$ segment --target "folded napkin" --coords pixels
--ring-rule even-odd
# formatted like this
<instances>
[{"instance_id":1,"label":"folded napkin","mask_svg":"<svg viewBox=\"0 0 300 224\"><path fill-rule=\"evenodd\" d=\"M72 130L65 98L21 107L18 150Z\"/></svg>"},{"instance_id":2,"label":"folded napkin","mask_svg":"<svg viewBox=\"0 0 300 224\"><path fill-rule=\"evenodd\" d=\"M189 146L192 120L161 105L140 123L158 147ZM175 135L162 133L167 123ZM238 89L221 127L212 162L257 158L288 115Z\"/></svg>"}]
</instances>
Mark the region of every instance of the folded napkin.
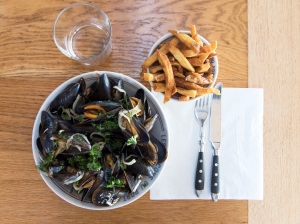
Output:
<instances>
[{"instance_id":1,"label":"folded napkin","mask_svg":"<svg viewBox=\"0 0 300 224\"><path fill-rule=\"evenodd\" d=\"M263 89L224 88L222 95L222 134L220 156L220 199L232 199L263 200ZM200 134L200 127L194 116L194 108L195 102L181 102L173 100L163 105L163 95L158 93L154 93L163 107L168 123L170 138L169 155L164 169L160 177L150 191L150 199L155 200L178 199L198 199L195 193L195 189L194 185L199 146ZM205 137L206 141L204 154L205 170L205 188L199 199L211 199L210 187L213 151L208 138L210 133L207 121L205 127Z\"/></svg>"}]
</instances>

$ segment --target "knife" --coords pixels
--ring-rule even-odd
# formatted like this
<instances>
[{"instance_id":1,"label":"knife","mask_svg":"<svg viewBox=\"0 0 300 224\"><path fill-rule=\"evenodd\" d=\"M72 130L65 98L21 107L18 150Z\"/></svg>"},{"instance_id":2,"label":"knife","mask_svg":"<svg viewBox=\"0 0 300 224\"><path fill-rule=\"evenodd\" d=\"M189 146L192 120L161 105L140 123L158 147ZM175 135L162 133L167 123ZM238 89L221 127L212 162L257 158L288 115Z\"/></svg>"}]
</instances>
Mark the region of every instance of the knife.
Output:
<instances>
[{"instance_id":1,"label":"knife","mask_svg":"<svg viewBox=\"0 0 300 224\"><path fill-rule=\"evenodd\" d=\"M210 141L211 141L214 152L212 168L211 187L211 196L213 201L217 203L219 196L220 189L219 162L219 154L221 142L221 95L213 95L213 98L211 106L210 125ZM220 82L216 84L215 88L219 90L222 95L222 83Z\"/></svg>"}]
</instances>

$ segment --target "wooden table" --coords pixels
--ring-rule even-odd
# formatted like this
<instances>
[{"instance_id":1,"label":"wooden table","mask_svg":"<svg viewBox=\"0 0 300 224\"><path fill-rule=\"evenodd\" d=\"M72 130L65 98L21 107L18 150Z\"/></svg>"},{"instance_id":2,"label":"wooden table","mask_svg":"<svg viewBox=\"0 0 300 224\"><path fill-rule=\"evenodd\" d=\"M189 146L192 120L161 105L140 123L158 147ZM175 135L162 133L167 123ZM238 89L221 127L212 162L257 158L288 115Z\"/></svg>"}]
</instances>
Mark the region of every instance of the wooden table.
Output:
<instances>
[{"instance_id":1,"label":"wooden table","mask_svg":"<svg viewBox=\"0 0 300 224\"><path fill-rule=\"evenodd\" d=\"M160 1L156 0L122 1L115 0L99 1L87 1L102 8L108 15L112 23L113 35L113 53L105 65L101 66L87 67L69 59L60 53L53 41L52 33L53 23L57 15L64 7L79 1L41 0L30 0L24 1L12 0L8 1L0 0L0 17L0 147L0 223L124 223L151 223L155 222L170 223L248 223L248 202L224 200L217 203L205 200L181 201L149 201L149 193L137 201L127 206L116 210L103 212L99 211L90 211L78 208L62 200L51 191L42 180L35 167L31 150L31 133L35 117L42 103L55 87L67 79L84 72L96 70L109 70L123 73L139 80L140 67L150 48L157 38L166 33L168 29L188 29L191 24L196 24L201 34L210 41L218 40L219 45L218 50L220 68L219 75L219 80L223 82L225 87L248 87L247 28L247 0L221 1L192 1L170 0Z\"/></svg>"}]
</instances>

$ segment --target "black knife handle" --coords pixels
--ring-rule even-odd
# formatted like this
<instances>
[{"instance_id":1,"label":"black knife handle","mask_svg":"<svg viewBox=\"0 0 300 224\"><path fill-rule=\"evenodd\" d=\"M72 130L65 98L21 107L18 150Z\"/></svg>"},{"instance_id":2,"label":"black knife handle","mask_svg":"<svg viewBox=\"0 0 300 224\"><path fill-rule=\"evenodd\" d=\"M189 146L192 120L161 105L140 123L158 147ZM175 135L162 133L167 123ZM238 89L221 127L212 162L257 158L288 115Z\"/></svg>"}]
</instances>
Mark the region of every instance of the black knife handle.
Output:
<instances>
[{"instance_id":1,"label":"black knife handle","mask_svg":"<svg viewBox=\"0 0 300 224\"><path fill-rule=\"evenodd\" d=\"M218 194L220 190L220 188L219 183L220 185L219 178L219 155L214 155L213 158L212 174L211 183L211 193Z\"/></svg>"},{"instance_id":2,"label":"black knife handle","mask_svg":"<svg viewBox=\"0 0 300 224\"><path fill-rule=\"evenodd\" d=\"M204 188L205 175L204 174L204 152L200 151L199 154L197 162L197 166L196 175L195 186L196 190L203 190Z\"/></svg>"}]
</instances>

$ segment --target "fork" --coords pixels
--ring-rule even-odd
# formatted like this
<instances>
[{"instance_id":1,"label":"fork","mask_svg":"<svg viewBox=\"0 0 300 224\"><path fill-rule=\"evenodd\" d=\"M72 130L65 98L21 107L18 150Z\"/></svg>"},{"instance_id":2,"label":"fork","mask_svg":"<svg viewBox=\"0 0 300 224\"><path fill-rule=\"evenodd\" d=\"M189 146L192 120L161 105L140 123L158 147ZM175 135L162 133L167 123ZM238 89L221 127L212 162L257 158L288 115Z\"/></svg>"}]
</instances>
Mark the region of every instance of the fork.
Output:
<instances>
[{"instance_id":1,"label":"fork","mask_svg":"<svg viewBox=\"0 0 300 224\"><path fill-rule=\"evenodd\" d=\"M199 198L201 193L204 189L204 183L205 179L204 170L204 143L205 145L204 136L204 132L203 127L206 120L208 116L209 108L209 95L206 95L202 97L195 103L194 112L195 116L200 125L200 148L197 162L197 166L195 184L196 193Z\"/></svg>"}]
</instances>

